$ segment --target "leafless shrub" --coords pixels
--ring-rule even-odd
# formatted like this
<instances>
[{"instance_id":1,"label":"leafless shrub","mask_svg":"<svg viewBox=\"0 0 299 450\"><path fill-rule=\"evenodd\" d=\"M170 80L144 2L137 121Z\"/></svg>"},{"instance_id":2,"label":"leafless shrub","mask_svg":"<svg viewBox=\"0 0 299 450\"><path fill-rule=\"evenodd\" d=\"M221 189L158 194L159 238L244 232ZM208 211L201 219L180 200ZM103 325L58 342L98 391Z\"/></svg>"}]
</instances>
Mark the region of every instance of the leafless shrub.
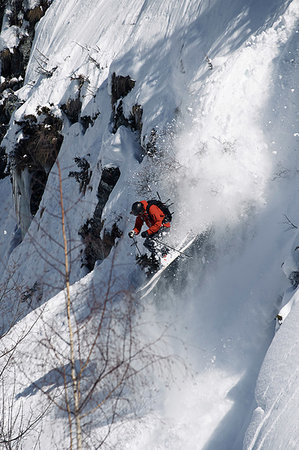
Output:
<instances>
[{"instance_id":1,"label":"leafless shrub","mask_svg":"<svg viewBox=\"0 0 299 450\"><path fill-rule=\"evenodd\" d=\"M17 393L17 400L43 392L45 399L45 408L53 410L67 421L67 432L70 449L90 449L104 446L114 426L136 414L137 406L134 402L134 395L140 402L140 392L148 386L148 371L155 367L161 367L171 358L160 349L164 333L152 338L144 338L144 329L146 325L142 320L142 308L131 291L124 290L118 285L114 257L101 285L90 284L85 288L74 290L70 283L71 266L70 261L71 247L72 243L68 240L67 225L69 210L65 210L64 203L62 177L59 162L57 163L60 205L60 224L62 243L55 239L63 251L64 260L52 264L53 269L57 271L63 279L64 289L60 295L65 301L64 306L56 317L42 312L38 318L40 339L36 343L34 355L30 355L31 366L36 368L27 374L26 366L19 365L23 379L27 379L27 384L22 392ZM42 374L36 379L32 379L32 373ZM43 258L48 258L42 249ZM65 327L57 325L65 322ZM36 429L41 430L40 422Z\"/></svg>"},{"instance_id":2,"label":"leafless shrub","mask_svg":"<svg viewBox=\"0 0 299 450\"><path fill-rule=\"evenodd\" d=\"M18 305L11 308L11 314L2 307L2 317L6 318L11 316L11 320L2 327L0 341L0 387L1 391L0 412L0 447L4 449L22 449L22 440L33 433L35 437L34 440L38 446L40 430L40 422L46 413L47 407L43 405L39 411L28 411L27 407L25 412L23 402L16 403L16 398L18 393L17 376L18 367L20 362L20 353L19 349L31 334L33 329L40 318L39 314L29 326L23 327L19 326L17 332L15 327L21 315L22 303L19 294L23 289L16 285L10 285L8 281L0 287L2 300L5 300L7 296L16 299L19 297Z\"/></svg>"},{"instance_id":3,"label":"leafless shrub","mask_svg":"<svg viewBox=\"0 0 299 450\"><path fill-rule=\"evenodd\" d=\"M50 78L57 69L59 67L57 66L50 68L48 68L49 62L49 58L37 49L37 52L38 56L34 56L34 58L37 63L37 67L36 72L41 75L46 76L44 77Z\"/></svg>"},{"instance_id":4,"label":"leafless shrub","mask_svg":"<svg viewBox=\"0 0 299 450\"><path fill-rule=\"evenodd\" d=\"M137 174L136 178L133 180L137 194L145 198L157 192L157 186L163 186L166 179L168 182L168 187L175 187L175 182L174 173L176 173L184 168L176 158L171 149L167 148L164 150L157 145L155 153L145 157L141 170Z\"/></svg>"},{"instance_id":5,"label":"leafless shrub","mask_svg":"<svg viewBox=\"0 0 299 450\"><path fill-rule=\"evenodd\" d=\"M100 53L100 49L97 45L95 48L92 48L86 45L83 45L77 42L74 42L85 51L88 53L88 58L99 70L103 70L105 68L89 53L92 51L96 51L94 52Z\"/></svg>"},{"instance_id":6,"label":"leafless shrub","mask_svg":"<svg viewBox=\"0 0 299 450\"><path fill-rule=\"evenodd\" d=\"M2 449L13 450L23 449L23 441L30 433L34 433L34 443L31 449L36 449L39 444L40 431L38 427L45 413L45 411L36 414L32 411L28 414L25 413L23 404L22 403L16 406L15 400L16 392L16 387L15 383L12 392L8 397L7 392L7 387L2 377L0 381L1 385L1 393L2 401L0 404L0 445ZM8 375L12 376L12 372Z\"/></svg>"}]
</instances>

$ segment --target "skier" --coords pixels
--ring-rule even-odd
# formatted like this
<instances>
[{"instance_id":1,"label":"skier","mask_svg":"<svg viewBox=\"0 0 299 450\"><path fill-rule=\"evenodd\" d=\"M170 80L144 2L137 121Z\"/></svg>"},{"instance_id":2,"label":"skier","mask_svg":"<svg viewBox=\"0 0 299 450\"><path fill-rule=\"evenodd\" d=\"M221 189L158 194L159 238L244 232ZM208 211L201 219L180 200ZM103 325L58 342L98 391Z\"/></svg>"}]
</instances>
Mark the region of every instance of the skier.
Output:
<instances>
[{"instance_id":1,"label":"skier","mask_svg":"<svg viewBox=\"0 0 299 450\"><path fill-rule=\"evenodd\" d=\"M148 202L144 200L133 203L130 213L136 216L135 226L133 230L128 233L130 238L134 238L134 236L139 234L144 223L148 226L148 230L141 232L141 237L145 238L144 245L152 254L153 257L157 259L156 250L158 251L157 244L153 238L157 238L160 240L170 229L171 214L167 212L167 208L160 202L152 200ZM160 250L163 258L168 253L167 249L164 245ZM164 206L164 212L160 208ZM160 203L160 207L156 205Z\"/></svg>"}]
</instances>

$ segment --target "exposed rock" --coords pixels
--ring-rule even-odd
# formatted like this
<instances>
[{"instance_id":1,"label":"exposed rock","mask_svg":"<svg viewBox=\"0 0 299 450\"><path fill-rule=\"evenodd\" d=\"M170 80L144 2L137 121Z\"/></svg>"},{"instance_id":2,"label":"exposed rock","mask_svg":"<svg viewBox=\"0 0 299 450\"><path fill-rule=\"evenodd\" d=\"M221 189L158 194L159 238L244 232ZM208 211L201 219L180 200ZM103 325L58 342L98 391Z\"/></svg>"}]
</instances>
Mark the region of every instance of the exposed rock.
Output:
<instances>
[{"instance_id":1,"label":"exposed rock","mask_svg":"<svg viewBox=\"0 0 299 450\"><path fill-rule=\"evenodd\" d=\"M105 259L109 254L117 238L121 237L122 233L115 222L109 231L106 229L102 232L104 226L104 222L102 219L102 213L105 205L108 200L109 196L117 182L120 176L120 171L118 167L108 167L103 169L102 176L99 185L97 195L98 199L98 203L93 215L93 218L88 220L80 229L79 234L82 238L85 245L84 254L82 260L82 264L87 267L89 271L93 270L96 261Z\"/></svg>"},{"instance_id":2,"label":"exposed rock","mask_svg":"<svg viewBox=\"0 0 299 450\"><path fill-rule=\"evenodd\" d=\"M99 237L102 230L103 224L98 224L92 218L82 227L79 233L83 239L85 246L84 256L82 259L82 265L86 267L89 271L93 270L96 261L103 261L109 254L112 248L115 244L116 239L122 236L122 233L115 222L113 225L111 231L104 229L103 236Z\"/></svg>"},{"instance_id":3,"label":"exposed rock","mask_svg":"<svg viewBox=\"0 0 299 450\"><path fill-rule=\"evenodd\" d=\"M9 175L8 171L7 170L7 156L4 147L0 147L0 179L2 179ZM1 133L1 129L0 131Z\"/></svg>"},{"instance_id":4,"label":"exposed rock","mask_svg":"<svg viewBox=\"0 0 299 450\"><path fill-rule=\"evenodd\" d=\"M0 97L1 101L2 99L2 103L0 106L0 120L2 124L8 124L13 113L17 108L21 106L22 102L20 100L17 95L16 95L11 91L6 93L5 97L1 96Z\"/></svg>"},{"instance_id":5,"label":"exposed rock","mask_svg":"<svg viewBox=\"0 0 299 450\"><path fill-rule=\"evenodd\" d=\"M142 105L135 104L134 106L133 104L131 115L129 119L130 126L135 130L141 132L142 128L142 122L143 110L141 106Z\"/></svg>"},{"instance_id":6,"label":"exposed rock","mask_svg":"<svg viewBox=\"0 0 299 450\"><path fill-rule=\"evenodd\" d=\"M79 184L79 191L85 195L86 190L89 183L92 175L92 171L88 170L90 169L90 165L86 159L87 158L83 158L75 157L74 160L80 170L81 171L73 171L69 172L69 177L74 177L75 179Z\"/></svg>"},{"instance_id":7,"label":"exposed rock","mask_svg":"<svg viewBox=\"0 0 299 450\"><path fill-rule=\"evenodd\" d=\"M0 94L0 142L1 142L7 131L9 124L10 119L12 114L22 103L16 95L12 91L8 91L4 94ZM9 174L7 168L7 157L5 154L5 147L0 147L1 151L0 156L0 178L3 178Z\"/></svg>"},{"instance_id":8,"label":"exposed rock","mask_svg":"<svg viewBox=\"0 0 299 450\"><path fill-rule=\"evenodd\" d=\"M0 86L0 93L3 93L0 98L0 143L6 133L10 119L14 111L19 107L21 103L18 98L13 92L21 88L25 74L30 55L31 48L34 37L35 29L35 25L45 13L53 0L40 0L38 4L32 9L25 10L27 3L20 0L14 0L10 2L0 1L0 25L2 22L6 6L9 4L7 11L7 18L10 26L19 27L20 40L18 46L11 49L5 48L0 52L1 66L1 76L6 79Z\"/></svg>"},{"instance_id":9,"label":"exposed rock","mask_svg":"<svg viewBox=\"0 0 299 450\"><path fill-rule=\"evenodd\" d=\"M122 99L133 89L135 85L135 81L128 76L125 77L121 76L117 76L113 72L111 83L111 99L113 115L112 116L113 127L112 132L115 133L120 126L124 126L130 128L134 131L138 131L140 134L142 127L142 119L143 111L141 105L134 104L128 118L126 117L123 111L123 104Z\"/></svg>"},{"instance_id":10,"label":"exposed rock","mask_svg":"<svg viewBox=\"0 0 299 450\"><path fill-rule=\"evenodd\" d=\"M4 91L11 92L17 91L23 84L23 79L22 77L16 78L14 77L10 79L8 77L4 82L0 84L0 94L4 92Z\"/></svg>"},{"instance_id":11,"label":"exposed rock","mask_svg":"<svg viewBox=\"0 0 299 450\"><path fill-rule=\"evenodd\" d=\"M76 98L72 99L69 99L66 103L61 106L62 111L64 112L72 124L78 122L81 111L82 103L80 99L80 93Z\"/></svg>"},{"instance_id":12,"label":"exposed rock","mask_svg":"<svg viewBox=\"0 0 299 450\"><path fill-rule=\"evenodd\" d=\"M79 121L81 124L83 128L83 133L84 135L86 131L90 125L93 126L95 121L100 114L100 111L93 116L92 117L87 115L85 116L81 116Z\"/></svg>"},{"instance_id":13,"label":"exposed rock","mask_svg":"<svg viewBox=\"0 0 299 450\"><path fill-rule=\"evenodd\" d=\"M60 106L63 112L64 112L72 124L73 124L79 121L80 117L82 105L81 96L81 91L85 83L85 82L89 82L88 78L87 78L82 75L78 75L71 77L71 81L75 81L76 85L75 89L77 90L74 97L68 99L66 103ZM87 120L88 116L91 122L92 124L92 120L88 115L79 122L86 126L85 131L89 124Z\"/></svg>"},{"instance_id":14,"label":"exposed rock","mask_svg":"<svg viewBox=\"0 0 299 450\"><path fill-rule=\"evenodd\" d=\"M22 12L23 6L23 1L21 0L14 0L9 2L9 7L10 5L8 17L10 26L16 26L21 27L23 22L23 16Z\"/></svg>"},{"instance_id":15,"label":"exposed rock","mask_svg":"<svg viewBox=\"0 0 299 450\"><path fill-rule=\"evenodd\" d=\"M26 70L29 61L31 50L32 43L34 38L34 32L32 32L32 36L29 34L28 36L24 36L21 40L18 47L20 53L22 57L21 63L22 67L21 75L24 79Z\"/></svg>"},{"instance_id":16,"label":"exposed rock","mask_svg":"<svg viewBox=\"0 0 299 450\"><path fill-rule=\"evenodd\" d=\"M122 101L120 101L117 106L113 111L113 125L112 132L115 133L118 129L121 126L130 127L128 118L126 118L123 112L123 108Z\"/></svg>"},{"instance_id":17,"label":"exposed rock","mask_svg":"<svg viewBox=\"0 0 299 450\"><path fill-rule=\"evenodd\" d=\"M20 27L20 35L21 37L18 46L12 49L6 48L0 52L1 66L1 75L9 80L15 77L24 77L30 54L32 44L34 37L36 23L41 19L52 2L52 0L40 0L38 5L37 5L32 9L25 10L26 4L21 0L15 0L10 3L10 7L8 15L8 19L10 26ZM5 5L1 4L0 9L1 24L5 8Z\"/></svg>"},{"instance_id":18,"label":"exposed rock","mask_svg":"<svg viewBox=\"0 0 299 450\"><path fill-rule=\"evenodd\" d=\"M3 20L4 13L6 5L6 4L4 0L1 0L0 3L0 31L1 29L1 28Z\"/></svg>"},{"instance_id":19,"label":"exposed rock","mask_svg":"<svg viewBox=\"0 0 299 450\"><path fill-rule=\"evenodd\" d=\"M32 9L26 10L24 16L25 20L29 22L31 28L34 28L36 24L44 15L46 11L49 6L50 2L42 1L40 5L36 6Z\"/></svg>"},{"instance_id":20,"label":"exposed rock","mask_svg":"<svg viewBox=\"0 0 299 450\"><path fill-rule=\"evenodd\" d=\"M115 105L118 100L124 97L133 89L135 85L135 81L133 80L128 76L125 77L121 76L117 76L114 71L112 75L111 84L111 97L112 107L113 109Z\"/></svg>"},{"instance_id":21,"label":"exposed rock","mask_svg":"<svg viewBox=\"0 0 299 450\"><path fill-rule=\"evenodd\" d=\"M31 193L30 200L30 211L33 217L35 215L39 208L39 206L46 184L48 176L46 172L43 168L40 168L35 170L31 172L30 189Z\"/></svg>"},{"instance_id":22,"label":"exposed rock","mask_svg":"<svg viewBox=\"0 0 299 450\"><path fill-rule=\"evenodd\" d=\"M62 143L63 137L60 132L62 128L62 120L51 114L47 108L43 108L38 112L43 115L42 121L38 120L34 115L25 116L23 121L16 122L21 128L24 137L18 142L10 156L13 166L17 171L21 171L26 167L32 170L38 170L43 169L48 173L54 164Z\"/></svg>"},{"instance_id":23,"label":"exposed rock","mask_svg":"<svg viewBox=\"0 0 299 450\"><path fill-rule=\"evenodd\" d=\"M132 131L136 131L141 134L142 126L142 117L143 111L141 105L133 105L132 110L128 118L124 114L122 101L119 101L118 105L116 109L113 114L113 127L112 132L115 133L120 126L124 126L131 129Z\"/></svg>"},{"instance_id":24,"label":"exposed rock","mask_svg":"<svg viewBox=\"0 0 299 450\"><path fill-rule=\"evenodd\" d=\"M26 2L22 0L14 0L10 2L10 8L8 18L10 26L22 27L24 23L24 19L29 25L29 29L26 31L32 32L37 22L42 18L52 2L52 0L40 0L37 5L30 9L26 9Z\"/></svg>"},{"instance_id":25,"label":"exposed rock","mask_svg":"<svg viewBox=\"0 0 299 450\"><path fill-rule=\"evenodd\" d=\"M15 77L24 76L25 72L25 68L23 60L23 56L19 48L15 48L11 51L7 48L2 50L0 54L1 64L1 75L5 78L10 78Z\"/></svg>"},{"instance_id":26,"label":"exposed rock","mask_svg":"<svg viewBox=\"0 0 299 450\"><path fill-rule=\"evenodd\" d=\"M108 200L109 196L117 182L120 176L120 171L118 167L104 167L102 173L101 179L98 188L97 196L98 198L98 203L94 215L98 219L100 219L105 205Z\"/></svg>"},{"instance_id":27,"label":"exposed rock","mask_svg":"<svg viewBox=\"0 0 299 450\"><path fill-rule=\"evenodd\" d=\"M16 144L14 149L9 156L13 179L13 189L18 219L23 237L27 231L32 218L37 212L46 184L49 172L55 161L63 141L63 137L60 132L62 128L62 120L52 114L49 108L45 107L38 109L37 116L33 115L24 116L22 121L16 122L20 127L20 132L22 132L22 137Z\"/></svg>"},{"instance_id":28,"label":"exposed rock","mask_svg":"<svg viewBox=\"0 0 299 450\"><path fill-rule=\"evenodd\" d=\"M294 271L290 274L289 279L291 283L294 288L297 288L299 284L299 271Z\"/></svg>"}]
</instances>

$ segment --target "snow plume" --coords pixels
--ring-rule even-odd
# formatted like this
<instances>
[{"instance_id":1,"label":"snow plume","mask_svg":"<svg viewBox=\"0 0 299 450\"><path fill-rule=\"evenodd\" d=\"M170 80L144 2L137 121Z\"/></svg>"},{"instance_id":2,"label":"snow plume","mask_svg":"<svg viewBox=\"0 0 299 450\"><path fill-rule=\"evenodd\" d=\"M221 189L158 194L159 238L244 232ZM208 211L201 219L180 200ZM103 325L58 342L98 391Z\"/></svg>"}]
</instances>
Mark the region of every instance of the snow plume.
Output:
<instances>
[{"instance_id":1,"label":"snow plume","mask_svg":"<svg viewBox=\"0 0 299 450\"><path fill-rule=\"evenodd\" d=\"M280 56L285 44L292 34L296 23L296 5L292 4L284 15L268 29L250 37L241 48L231 53L227 59L219 57L214 60L214 70L202 75L203 68L200 66L188 89L188 94L184 96L175 118L166 131L166 135L162 132L157 143L162 149L162 161L146 165L147 174L151 168L155 173L156 185L160 186L164 184L163 193L166 197L175 197L176 210L181 212L174 216L177 233L186 234L186 225L196 233L200 233L211 226L235 226L247 219L253 212L262 208L268 203L272 188L271 183L277 169L277 157L268 128L270 122L269 104L273 99L273 80L276 68L275 62ZM280 157L288 159L285 151ZM151 191L155 190L153 182Z\"/></svg>"},{"instance_id":2,"label":"snow plume","mask_svg":"<svg viewBox=\"0 0 299 450\"><path fill-rule=\"evenodd\" d=\"M192 130L183 133L178 144L178 159L182 168L182 175L179 179L179 196L183 222L188 218L194 232L200 233L210 226L223 224L227 225L234 225L243 217L247 215L252 207L263 205L266 183L271 172L271 164L265 151L267 147L260 132L254 126L250 127L249 135L241 135L237 132L221 132L217 126L212 125L212 129L208 130L211 124L209 118L207 124L203 123L203 129L198 124L198 119L194 118ZM228 111L219 114L227 115Z\"/></svg>"},{"instance_id":3,"label":"snow plume","mask_svg":"<svg viewBox=\"0 0 299 450\"><path fill-rule=\"evenodd\" d=\"M159 319L173 323L175 338L168 343L192 366L188 376L178 368L174 368L175 382L165 394L163 417L166 422L156 425L142 448L195 448L208 450L223 449L240 449L254 404L255 381L266 351L274 333L274 319L282 293L289 286L279 266L289 248L289 236L283 232L283 213L287 211L298 218L294 193L295 184L294 173L294 110L284 113L283 124L278 121L279 112L272 109L282 102L280 78L283 69L290 70L282 60L288 50L291 58L295 49L288 46L292 39L298 14L294 2L282 18L271 27L250 39L243 47L237 50L219 67L215 58L213 70L199 87L196 77L190 87L190 95L180 107L180 113L174 124L170 126L168 139L164 137L164 156L167 161L173 161L173 170L166 170L163 194L175 199L174 235L184 236L192 229L197 235L212 227L215 233L208 243L205 239L199 241L196 251L197 260L181 259L180 269L173 279L161 281L154 297ZM279 165L278 159L287 165L288 176L279 178L277 172ZM284 134L284 146L278 137Z\"/></svg>"},{"instance_id":4,"label":"snow plume","mask_svg":"<svg viewBox=\"0 0 299 450\"><path fill-rule=\"evenodd\" d=\"M209 76L190 105L186 105L185 117L179 127L182 131L176 144L176 158L181 168L178 179L178 188L183 220L188 217L194 230L200 232L208 226L217 224L234 225L247 216L252 208L261 207L265 204L268 193L269 182L273 175L275 158L271 152L269 137L265 135L261 122L265 121L263 114L271 94L271 86L269 82L273 73L273 60L278 55L281 42L285 42L290 34L284 30L285 22L284 18L267 31L256 37L252 37L245 47L231 55L224 65Z\"/></svg>"}]
</instances>

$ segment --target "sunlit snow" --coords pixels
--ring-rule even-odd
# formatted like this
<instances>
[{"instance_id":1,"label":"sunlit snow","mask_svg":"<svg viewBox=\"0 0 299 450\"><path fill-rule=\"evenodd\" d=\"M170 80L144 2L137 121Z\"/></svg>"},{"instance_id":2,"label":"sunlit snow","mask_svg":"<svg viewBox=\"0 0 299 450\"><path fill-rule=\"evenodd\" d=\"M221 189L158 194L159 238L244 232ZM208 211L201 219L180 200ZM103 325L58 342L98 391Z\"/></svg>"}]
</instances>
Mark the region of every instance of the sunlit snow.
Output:
<instances>
[{"instance_id":1,"label":"sunlit snow","mask_svg":"<svg viewBox=\"0 0 299 450\"><path fill-rule=\"evenodd\" d=\"M299 132L298 109L298 44L299 0L263 0L200 0L137 0L116 2L111 0L55 0L38 24L24 83L18 94L24 103L15 111L3 143L8 153L14 149L18 121L26 115L35 114L38 106L48 106L63 119L63 142L58 158L62 170L64 202L71 261L70 281L76 316L82 318L88 309L87 292L104 290L113 264L114 289L134 292L144 279L136 269L134 248L127 235L133 224L130 208L133 201L159 195L173 202L174 217L168 244L177 247L189 234L198 235L197 244L191 248L192 257L181 258L168 277L163 277L143 302L141 340L154 339L166 330L161 352L175 356L173 363L147 375L148 385L133 396L139 413L115 424L105 444L116 449L147 450L241 450L299 449L298 330L299 308L298 288L287 278L299 270L298 136ZM57 164L53 165L37 214L33 217L27 215L29 198L13 199L11 181L7 178L0 180L1 210L0 218L1 280L11 291L2 299L1 326L5 333L16 316L18 321L3 340L2 353L30 328L40 314L42 318L20 344L4 387L6 399L12 399L15 413L21 405L26 416L42 407L45 397L33 383L41 383L48 392L56 391L45 348L42 344L53 330L53 341L67 340L64 286L64 274L54 269L64 260L61 231ZM98 201L97 192L103 168L118 166L120 176L101 214L107 230L117 223L123 234L104 261L97 263L90 273L81 264L83 242L77 232L93 214ZM150 141L152 130L157 132L158 157L142 155L138 133L122 125L112 134L111 81L113 72L135 80L135 86L123 100L123 112L128 115L135 104L143 107L141 138L143 150ZM52 406L37 428L25 437L20 448L31 450L38 441L41 449L68 448L67 419ZM81 116L94 117L94 123L83 133L82 124L69 122L59 108L76 93L76 79L83 76ZM86 158L92 171L89 186L83 196L69 172L77 169L74 157ZM86 448L90 448L107 431L96 415L89 424L93 437ZM41 287L41 297L28 307L16 300L33 286ZM18 39L12 29L5 27L0 40L1 48L12 47ZM16 230L31 225L21 244ZM38 63L53 75L46 77L37 72ZM26 184L26 176L13 182ZM280 313L280 327L274 317ZM31 188L23 188L29 197ZM15 285L23 287L15 294Z\"/></svg>"}]
</instances>

